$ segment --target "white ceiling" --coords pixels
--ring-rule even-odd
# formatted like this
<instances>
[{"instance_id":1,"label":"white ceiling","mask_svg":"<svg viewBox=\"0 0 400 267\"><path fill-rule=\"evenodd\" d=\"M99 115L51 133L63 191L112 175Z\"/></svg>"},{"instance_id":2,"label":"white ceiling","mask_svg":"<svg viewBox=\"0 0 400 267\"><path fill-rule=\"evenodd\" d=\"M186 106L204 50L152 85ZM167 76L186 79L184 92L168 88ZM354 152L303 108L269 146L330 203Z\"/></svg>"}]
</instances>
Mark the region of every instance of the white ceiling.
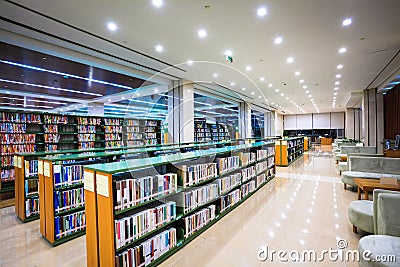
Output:
<instances>
[{"instance_id":1,"label":"white ceiling","mask_svg":"<svg viewBox=\"0 0 400 267\"><path fill-rule=\"evenodd\" d=\"M120 0L116 1L80 0L59 1L49 0L22 0L16 2L43 14L40 15L4 0L0 5L0 13L3 17L110 54L168 73L159 75L172 79L171 75L197 82L217 83L253 98L255 102L279 105L284 112L299 113L342 111L351 93L366 89L398 52L400 48L400 0L267 0L263 1L225 0L190 1L186 0L164 0L161 8L154 7L151 0ZM0 20L0 28L92 55L144 71L150 70L98 52ZM399 55L373 85L378 86L390 76L399 75ZM161 62L100 39L96 35L162 61ZM233 52L233 63L226 62L223 54L228 48ZM118 25L118 31L110 32L106 25L111 20ZM266 16L259 18L256 10L263 5L268 11ZM315 109L302 86L306 85L317 105ZM348 27L341 26L344 18L352 18L353 23ZM199 38L197 32L204 27L208 34L204 39ZM283 36L283 43L277 46L273 39L278 36ZM332 107L333 92L338 92L335 108ZM155 51L157 43L164 47L162 54ZM347 47L347 52L343 54L337 53L340 47ZM286 58L294 57L294 63L286 64ZM339 90L334 91L335 81L340 81ZM195 61L191 67L186 63L188 59ZM335 69L338 64L343 64L343 70ZM301 71L301 76L294 76L295 71ZM253 68L250 72L244 68L249 65ZM291 104L290 100L295 101L299 108ZM336 73L343 76L339 79L335 78ZM259 77L265 77L265 81L260 81ZM304 85L298 82L304 78ZM180 68L169 67L166 63ZM211 6L206 10L205 5Z\"/></svg>"}]
</instances>

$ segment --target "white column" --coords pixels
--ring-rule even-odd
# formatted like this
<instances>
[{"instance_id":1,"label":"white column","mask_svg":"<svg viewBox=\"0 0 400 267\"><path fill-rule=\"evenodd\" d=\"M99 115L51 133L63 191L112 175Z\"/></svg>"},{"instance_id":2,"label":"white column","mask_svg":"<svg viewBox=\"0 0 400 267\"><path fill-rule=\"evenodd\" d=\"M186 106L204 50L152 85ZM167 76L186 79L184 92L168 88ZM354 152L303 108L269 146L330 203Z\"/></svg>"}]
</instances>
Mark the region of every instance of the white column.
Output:
<instances>
[{"instance_id":1,"label":"white column","mask_svg":"<svg viewBox=\"0 0 400 267\"><path fill-rule=\"evenodd\" d=\"M383 151L383 145L380 143L383 141L384 135L383 121L384 117L383 100L383 96L377 92L377 89L368 89L364 90L362 102L363 110L362 108L363 130L364 142L366 146L377 146L377 152Z\"/></svg>"},{"instance_id":2,"label":"white column","mask_svg":"<svg viewBox=\"0 0 400 267\"><path fill-rule=\"evenodd\" d=\"M239 106L239 138L251 138L251 104L246 102L242 102Z\"/></svg>"},{"instance_id":3,"label":"white column","mask_svg":"<svg viewBox=\"0 0 400 267\"><path fill-rule=\"evenodd\" d=\"M272 136L272 112L269 111L264 113L264 138L271 136Z\"/></svg>"},{"instance_id":4,"label":"white column","mask_svg":"<svg viewBox=\"0 0 400 267\"><path fill-rule=\"evenodd\" d=\"M104 103L91 102L93 103L88 103L88 108L87 115L90 116L97 116L104 117Z\"/></svg>"},{"instance_id":5,"label":"white column","mask_svg":"<svg viewBox=\"0 0 400 267\"><path fill-rule=\"evenodd\" d=\"M278 136L283 136L283 115L281 115L276 112L275 113L275 135Z\"/></svg>"}]
</instances>

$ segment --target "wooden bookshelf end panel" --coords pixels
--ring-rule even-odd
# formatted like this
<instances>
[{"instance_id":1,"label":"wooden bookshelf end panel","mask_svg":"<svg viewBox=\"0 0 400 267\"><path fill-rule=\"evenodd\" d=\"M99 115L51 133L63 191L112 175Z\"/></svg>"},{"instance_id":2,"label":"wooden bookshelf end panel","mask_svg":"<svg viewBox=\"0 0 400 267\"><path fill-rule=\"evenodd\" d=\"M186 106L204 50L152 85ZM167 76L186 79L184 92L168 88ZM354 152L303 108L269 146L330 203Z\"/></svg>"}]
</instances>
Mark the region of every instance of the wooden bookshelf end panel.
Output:
<instances>
[{"instance_id":1,"label":"wooden bookshelf end panel","mask_svg":"<svg viewBox=\"0 0 400 267\"><path fill-rule=\"evenodd\" d=\"M96 189L95 172L90 170L84 170L84 177L85 211L86 219L86 225L91 226L86 228L86 236L87 266L92 267L99 266L99 262L98 245L98 237L97 214L97 202Z\"/></svg>"}]
</instances>

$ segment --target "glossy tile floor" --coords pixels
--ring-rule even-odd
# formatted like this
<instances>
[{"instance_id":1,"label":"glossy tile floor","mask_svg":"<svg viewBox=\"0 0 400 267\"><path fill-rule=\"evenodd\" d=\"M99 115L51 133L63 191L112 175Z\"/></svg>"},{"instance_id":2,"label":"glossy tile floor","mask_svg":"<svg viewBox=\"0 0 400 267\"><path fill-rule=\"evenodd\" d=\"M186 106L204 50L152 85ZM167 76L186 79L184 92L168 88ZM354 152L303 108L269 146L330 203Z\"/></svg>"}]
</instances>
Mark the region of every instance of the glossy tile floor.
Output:
<instances>
[{"instance_id":1,"label":"glossy tile floor","mask_svg":"<svg viewBox=\"0 0 400 267\"><path fill-rule=\"evenodd\" d=\"M277 168L277 177L261 189L249 199L160 265L163 266L278 266L283 265L316 266L359 266L356 262L343 260L334 252L330 258L326 253L323 262L303 261L297 262L293 261L297 252L301 254L305 250L314 250L319 258L323 250L338 250L338 245L347 245L343 252L357 249L358 240L363 235L352 233L352 227L347 218L347 209L351 201L356 200L357 196L355 192L344 190L329 147L322 147L307 153L287 168ZM86 240L84 236L54 248L49 245L39 234L39 221L23 224L19 222L14 213L14 207L0 209L0 266L86 266ZM282 254L280 261L275 253L271 262L272 250L282 250L287 252L286 256ZM265 257L266 253L258 254L263 249L268 250L269 258L262 262L259 257Z\"/></svg>"}]
</instances>

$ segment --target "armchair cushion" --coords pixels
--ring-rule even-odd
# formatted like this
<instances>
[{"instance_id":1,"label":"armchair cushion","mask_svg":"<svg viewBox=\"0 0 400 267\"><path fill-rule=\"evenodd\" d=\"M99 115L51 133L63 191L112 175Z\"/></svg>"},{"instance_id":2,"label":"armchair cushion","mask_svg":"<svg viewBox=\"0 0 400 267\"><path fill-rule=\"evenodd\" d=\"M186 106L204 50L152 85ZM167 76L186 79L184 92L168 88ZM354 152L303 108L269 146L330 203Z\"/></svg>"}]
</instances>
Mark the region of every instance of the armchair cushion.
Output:
<instances>
[{"instance_id":1,"label":"armchair cushion","mask_svg":"<svg viewBox=\"0 0 400 267\"><path fill-rule=\"evenodd\" d=\"M374 223L373 218L374 214L373 207L373 202L368 200L360 200L356 201L353 201L350 205L348 210L348 214L349 220L353 225L362 230L369 233L374 233Z\"/></svg>"},{"instance_id":2,"label":"armchair cushion","mask_svg":"<svg viewBox=\"0 0 400 267\"><path fill-rule=\"evenodd\" d=\"M369 235L361 238L359 242L358 250L360 254L360 259L359 266L400 266L400 237L389 236L385 235ZM377 261L379 257L386 256L386 257L390 255L395 255L396 262L381 262ZM364 251L369 251L373 254L369 257L370 261L364 259L362 254L366 252Z\"/></svg>"}]
</instances>

